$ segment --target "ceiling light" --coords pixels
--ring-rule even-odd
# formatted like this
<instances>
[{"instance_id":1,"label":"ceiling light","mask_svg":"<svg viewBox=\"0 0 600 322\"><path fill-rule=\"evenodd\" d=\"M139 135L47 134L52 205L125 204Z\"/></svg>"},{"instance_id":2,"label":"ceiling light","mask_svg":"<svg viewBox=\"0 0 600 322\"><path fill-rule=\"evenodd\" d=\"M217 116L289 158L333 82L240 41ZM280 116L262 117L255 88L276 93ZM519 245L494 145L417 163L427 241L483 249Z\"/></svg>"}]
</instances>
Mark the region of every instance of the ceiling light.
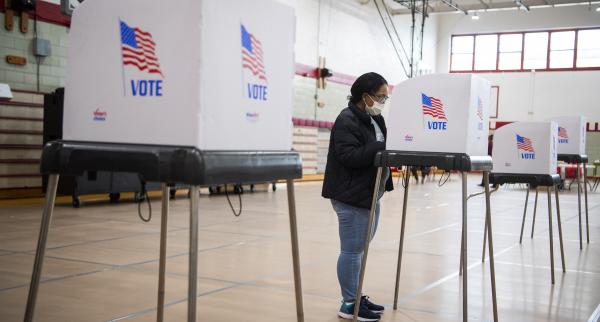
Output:
<instances>
[{"instance_id":1,"label":"ceiling light","mask_svg":"<svg viewBox=\"0 0 600 322\"><path fill-rule=\"evenodd\" d=\"M478 13L474 13L472 17L471 16L472 20L479 20L480 17L476 14Z\"/></svg>"},{"instance_id":2,"label":"ceiling light","mask_svg":"<svg viewBox=\"0 0 600 322\"><path fill-rule=\"evenodd\" d=\"M595 11L598 12L600 12L600 7L597 7Z\"/></svg>"}]
</instances>

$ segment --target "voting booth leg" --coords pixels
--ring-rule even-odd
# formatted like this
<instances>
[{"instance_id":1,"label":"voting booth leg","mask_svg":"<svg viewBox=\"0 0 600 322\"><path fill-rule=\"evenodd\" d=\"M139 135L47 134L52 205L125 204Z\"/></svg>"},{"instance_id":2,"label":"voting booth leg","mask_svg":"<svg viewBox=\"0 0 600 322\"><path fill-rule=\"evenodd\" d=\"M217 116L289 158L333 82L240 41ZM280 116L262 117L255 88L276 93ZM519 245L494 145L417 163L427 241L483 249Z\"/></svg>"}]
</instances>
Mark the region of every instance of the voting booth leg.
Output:
<instances>
[{"instance_id":1,"label":"voting booth leg","mask_svg":"<svg viewBox=\"0 0 600 322\"><path fill-rule=\"evenodd\" d=\"M160 239L159 264L159 278L158 285L157 308L157 322L162 322L164 317L165 288L166 253L167 243L167 222L169 207L170 192L167 184L163 183L161 188L162 192L161 226Z\"/></svg>"},{"instance_id":2,"label":"voting booth leg","mask_svg":"<svg viewBox=\"0 0 600 322\"><path fill-rule=\"evenodd\" d=\"M24 321L27 322L31 322L33 318L40 279L42 271L43 264L49 227L51 222L56 196L57 186L59 178L59 174L51 174L48 181L45 204L40 229L36 253L28 297Z\"/></svg>"},{"instance_id":3,"label":"voting booth leg","mask_svg":"<svg viewBox=\"0 0 600 322\"><path fill-rule=\"evenodd\" d=\"M530 193L531 185L528 185L527 187L526 198L525 202L523 215L522 224L519 241L520 245L522 242L522 240L524 228L526 217L528 202L529 195Z\"/></svg>"},{"instance_id":4,"label":"voting booth leg","mask_svg":"<svg viewBox=\"0 0 600 322\"><path fill-rule=\"evenodd\" d=\"M577 183L578 201L578 205L579 225L579 232L580 250L584 249L583 248L582 235L582 228L581 207L581 194L580 173L580 165L578 162L577 167L577 173L576 177Z\"/></svg>"},{"instance_id":5,"label":"voting booth leg","mask_svg":"<svg viewBox=\"0 0 600 322\"><path fill-rule=\"evenodd\" d=\"M486 252L485 247L486 249L487 235L488 222L487 215L485 219L484 230L483 246L482 251L482 263L486 262L485 261L485 256ZM462 270L462 264L461 266L461 272Z\"/></svg>"},{"instance_id":6,"label":"voting booth leg","mask_svg":"<svg viewBox=\"0 0 600 322\"><path fill-rule=\"evenodd\" d=\"M304 321L302 290L301 281L300 264L298 240L297 221L295 203L295 196L293 179L288 179L287 182L288 206L289 210L290 232L291 237L292 253L294 275L295 295L296 303L297 321L300 322Z\"/></svg>"},{"instance_id":7,"label":"voting booth leg","mask_svg":"<svg viewBox=\"0 0 600 322\"><path fill-rule=\"evenodd\" d=\"M467 264L467 248L468 250L467 235L468 230L467 227L467 172L461 172L462 178L462 243L463 245L461 253L462 254L463 282L463 322L468 322L468 304L467 300L468 296L467 271L468 271Z\"/></svg>"},{"instance_id":8,"label":"voting booth leg","mask_svg":"<svg viewBox=\"0 0 600 322\"><path fill-rule=\"evenodd\" d=\"M461 230L461 247L460 251L459 268L459 276L462 276L463 270L463 260L464 242L464 237L463 230ZM485 242L485 239L484 240Z\"/></svg>"},{"instance_id":9,"label":"voting booth leg","mask_svg":"<svg viewBox=\"0 0 600 322\"><path fill-rule=\"evenodd\" d=\"M589 229L588 208L588 189L587 183L588 185L587 178L587 163L583 163L583 170L584 182L583 187L584 185L584 195L585 205L586 225L586 231L587 241L588 245L590 242L589 233Z\"/></svg>"},{"instance_id":10,"label":"voting booth leg","mask_svg":"<svg viewBox=\"0 0 600 322\"><path fill-rule=\"evenodd\" d=\"M538 198L539 192L537 186L536 188L534 206L533 218L532 225L531 234L531 238L533 238L534 234L534 230L536 217L537 211Z\"/></svg>"},{"instance_id":11,"label":"voting booth leg","mask_svg":"<svg viewBox=\"0 0 600 322\"><path fill-rule=\"evenodd\" d=\"M561 255L562 269L564 274L566 271L564 254L563 237L562 230L562 226L560 212L559 196L558 191L558 186L555 185L554 187L557 216L559 234L559 238Z\"/></svg>"},{"instance_id":12,"label":"voting booth leg","mask_svg":"<svg viewBox=\"0 0 600 322\"><path fill-rule=\"evenodd\" d=\"M485 220L485 224L483 228L483 247L481 253L481 262L485 264L485 244L487 241L487 229L488 221L487 214L486 212ZM463 274L462 273L462 255L461 257L461 261L459 275ZM485 173L484 171L482 180L480 181L485 184ZM461 242L461 255L462 253L462 240ZM488 183L489 181L489 173L488 175Z\"/></svg>"},{"instance_id":13,"label":"voting booth leg","mask_svg":"<svg viewBox=\"0 0 600 322\"><path fill-rule=\"evenodd\" d=\"M397 308L399 292L399 283L400 279L401 269L403 250L404 237L405 231L405 226L407 211L408 193L410 180L410 176L407 168L406 174L404 177L404 195L402 215L399 245L397 266L396 277L395 291L394 298L394 302L393 309L396 310Z\"/></svg>"},{"instance_id":14,"label":"voting booth leg","mask_svg":"<svg viewBox=\"0 0 600 322\"><path fill-rule=\"evenodd\" d=\"M353 322L357 322L361 296L362 296L362 289L366 267L369 246L372 234L372 229L374 221L374 216L378 199L379 189L381 179L382 171L383 167L378 167L375 184L371 207L369 215L369 220L366 232L365 233L366 235L362 260L360 274L357 288L356 293L356 297L355 301L354 310Z\"/></svg>"},{"instance_id":15,"label":"voting booth leg","mask_svg":"<svg viewBox=\"0 0 600 322\"><path fill-rule=\"evenodd\" d=\"M486 204L486 223L485 228L487 233L489 252L491 287L492 292L493 310L494 322L498 322L497 299L496 294L495 271L495 266L493 244L492 232L491 211L491 202L490 200L491 196L489 188L489 172L485 171L483 175L484 177L484 181Z\"/></svg>"},{"instance_id":16,"label":"voting booth leg","mask_svg":"<svg viewBox=\"0 0 600 322\"><path fill-rule=\"evenodd\" d=\"M552 214L551 193L551 188L547 186L548 204L549 228L549 236L550 250L551 272L551 278L552 284L555 284L554 263L553 237L553 233L552 228L553 228L552 221Z\"/></svg>"},{"instance_id":17,"label":"voting booth leg","mask_svg":"<svg viewBox=\"0 0 600 322\"><path fill-rule=\"evenodd\" d=\"M190 222L189 247L188 292L188 322L196 321L196 309L197 287L197 281L198 237L198 226L199 186L192 186L190 190L191 191L190 202Z\"/></svg>"}]
</instances>

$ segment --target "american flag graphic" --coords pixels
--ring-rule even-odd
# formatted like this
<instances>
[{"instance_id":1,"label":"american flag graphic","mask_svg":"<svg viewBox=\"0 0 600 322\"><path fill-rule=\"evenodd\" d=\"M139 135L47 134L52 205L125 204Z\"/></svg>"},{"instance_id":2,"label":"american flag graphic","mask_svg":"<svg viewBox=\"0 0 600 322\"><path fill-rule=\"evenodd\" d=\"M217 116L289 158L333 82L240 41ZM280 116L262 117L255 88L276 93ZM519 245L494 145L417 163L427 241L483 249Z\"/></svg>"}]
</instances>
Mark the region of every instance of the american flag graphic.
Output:
<instances>
[{"instance_id":1,"label":"american flag graphic","mask_svg":"<svg viewBox=\"0 0 600 322\"><path fill-rule=\"evenodd\" d=\"M253 35L247 31L243 24L241 26L241 42L242 46L241 53L242 67L251 71L253 75L266 82L267 80L264 68L263 57L263 51L261 42Z\"/></svg>"},{"instance_id":2,"label":"american flag graphic","mask_svg":"<svg viewBox=\"0 0 600 322\"><path fill-rule=\"evenodd\" d=\"M162 75L158 59L155 52L156 46L151 34L136 27L131 27L121 20L120 22L121 41L122 49L123 65L132 65L136 67L141 71L145 71L149 73L154 73Z\"/></svg>"},{"instance_id":3,"label":"american flag graphic","mask_svg":"<svg viewBox=\"0 0 600 322\"><path fill-rule=\"evenodd\" d=\"M558 130L558 136L561 138L569 139L568 138L567 130L563 127L559 127Z\"/></svg>"},{"instance_id":4,"label":"american flag graphic","mask_svg":"<svg viewBox=\"0 0 600 322\"><path fill-rule=\"evenodd\" d=\"M424 115L429 115L436 119L443 120L447 120L444 110L443 103L438 99L434 97L426 95L422 93L422 107Z\"/></svg>"},{"instance_id":5,"label":"american flag graphic","mask_svg":"<svg viewBox=\"0 0 600 322\"><path fill-rule=\"evenodd\" d=\"M517 144L518 149L521 150L528 152L535 152L533 148L532 142L529 138L516 134L516 138Z\"/></svg>"},{"instance_id":6,"label":"american flag graphic","mask_svg":"<svg viewBox=\"0 0 600 322\"><path fill-rule=\"evenodd\" d=\"M477 114L480 120L483 120L483 107L481 98L478 97Z\"/></svg>"}]
</instances>

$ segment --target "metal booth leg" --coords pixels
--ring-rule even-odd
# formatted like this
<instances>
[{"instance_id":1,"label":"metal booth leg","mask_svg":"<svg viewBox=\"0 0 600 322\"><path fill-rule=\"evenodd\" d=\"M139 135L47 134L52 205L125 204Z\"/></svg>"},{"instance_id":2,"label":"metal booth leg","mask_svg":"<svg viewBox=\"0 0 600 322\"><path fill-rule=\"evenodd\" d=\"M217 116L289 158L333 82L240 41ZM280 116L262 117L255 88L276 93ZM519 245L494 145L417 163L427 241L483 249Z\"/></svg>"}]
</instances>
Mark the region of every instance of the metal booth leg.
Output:
<instances>
[{"instance_id":1,"label":"metal booth leg","mask_svg":"<svg viewBox=\"0 0 600 322\"><path fill-rule=\"evenodd\" d=\"M396 310L397 308L399 292L399 286L401 270L402 259L403 251L403 247L405 231L405 225L407 213L408 192L409 190L410 177L407 166L406 173L404 177L404 195L402 215L401 224L400 237L398 255L398 259L397 266L395 287L394 302L393 309Z\"/></svg>"},{"instance_id":2,"label":"metal booth leg","mask_svg":"<svg viewBox=\"0 0 600 322\"><path fill-rule=\"evenodd\" d=\"M375 211L378 199L379 189L381 179L382 171L383 167L378 167L375 184L374 190L367 229L365 233L366 234L363 257L362 260L360 274L357 288L356 293L356 297L355 301L354 310L353 322L357 322L361 296L362 296L362 289L366 267L368 253L371 237Z\"/></svg>"},{"instance_id":3,"label":"metal booth leg","mask_svg":"<svg viewBox=\"0 0 600 322\"><path fill-rule=\"evenodd\" d=\"M464 228L465 227L461 228L461 247L460 251L459 268L459 276L462 276L463 270L463 252L465 247L464 246ZM485 237L484 240L485 242ZM487 234L486 232L485 234Z\"/></svg>"},{"instance_id":4,"label":"metal booth leg","mask_svg":"<svg viewBox=\"0 0 600 322\"><path fill-rule=\"evenodd\" d=\"M462 254L463 282L463 322L468 322L468 304L467 300L468 296L467 269L467 251L468 247L467 238L468 231L467 226L467 175L466 171L461 173L462 177L462 242L463 245L461 253ZM488 194L489 192L489 185L488 187Z\"/></svg>"},{"instance_id":5,"label":"metal booth leg","mask_svg":"<svg viewBox=\"0 0 600 322\"><path fill-rule=\"evenodd\" d=\"M299 253L297 222L295 202L295 198L294 183L293 179L288 179L287 182L288 206L289 210L290 230L292 253L294 276L295 294L296 303L297 321L300 322L304 321L303 304L301 280L300 262Z\"/></svg>"},{"instance_id":6,"label":"metal booth leg","mask_svg":"<svg viewBox=\"0 0 600 322\"><path fill-rule=\"evenodd\" d=\"M535 195L534 208L532 225L531 234L531 238L533 238L534 234L535 223L537 211L538 200L539 190L538 192L538 187L536 186L535 190Z\"/></svg>"},{"instance_id":7,"label":"metal booth leg","mask_svg":"<svg viewBox=\"0 0 600 322\"><path fill-rule=\"evenodd\" d=\"M197 186L192 186L190 190L190 223L189 246L188 290L188 322L192 322L196 321L196 308L197 288L198 244L198 225L199 187Z\"/></svg>"},{"instance_id":8,"label":"metal booth leg","mask_svg":"<svg viewBox=\"0 0 600 322\"><path fill-rule=\"evenodd\" d=\"M563 241L562 226L560 212L559 196L558 189L558 188L555 184L554 188L555 194L555 199L557 215L558 228L559 232L559 237L561 256L562 268L564 274L566 272L565 261L564 252Z\"/></svg>"},{"instance_id":9,"label":"metal booth leg","mask_svg":"<svg viewBox=\"0 0 600 322\"><path fill-rule=\"evenodd\" d=\"M520 245L522 242L522 240L524 228L526 217L528 202L529 195L531 187L530 183L529 185L528 183L527 188L526 198L525 202L523 215L522 224L519 241ZM537 195L536 196L537 198Z\"/></svg>"},{"instance_id":10,"label":"metal booth leg","mask_svg":"<svg viewBox=\"0 0 600 322\"><path fill-rule=\"evenodd\" d=\"M553 239L553 235L552 228L553 228L552 221L552 215L551 194L551 190L550 186L547 187L548 201L548 205L549 227L549 237L550 249L551 271L551 278L552 284L555 284L554 263Z\"/></svg>"},{"instance_id":11,"label":"metal booth leg","mask_svg":"<svg viewBox=\"0 0 600 322\"><path fill-rule=\"evenodd\" d=\"M484 230L483 246L482 251L482 263L486 262L485 261L485 259L486 249L485 251L487 239L488 220L487 216L486 215L485 219ZM458 275L462 274L462 264L461 265L461 270ZM462 263L462 261L460 262Z\"/></svg>"},{"instance_id":12,"label":"metal booth leg","mask_svg":"<svg viewBox=\"0 0 600 322\"><path fill-rule=\"evenodd\" d=\"M587 178L587 163L584 163L583 166L584 186L584 198L585 202L586 228L587 243L589 244L590 243L589 230L588 207L588 199Z\"/></svg>"},{"instance_id":13,"label":"metal booth leg","mask_svg":"<svg viewBox=\"0 0 600 322\"><path fill-rule=\"evenodd\" d=\"M487 233L488 219L486 215L485 217L485 224L483 228L483 247L481 253L481 262L485 264L485 245L487 241ZM460 270L457 275L462 275L462 239L461 241L461 258L460 262L461 262L460 266ZM485 185L485 171L484 170L483 177L480 182L484 182ZM525 200L525 204L527 208L527 200ZM488 185L489 183L489 172L488 174Z\"/></svg>"},{"instance_id":14,"label":"metal booth leg","mask_svg":"<svg viewBox=\"0 0 600 322\"><path fill-rule=\"evenodd\" d=\"M166 259L167 237L167 223L169 208L170 191L168 185L163 182L161 187L162 193L161 225L160 240L159 263L159 280L158 285L157 308L157 322L162 322L164 317L165 289L165 279Z\"/></svg>"},{"instance_id":15,"label":"metal booth leg","mask_svg":"<svg viewBox=\"0 0 600 322\"><path fill-rule=\"evenodd\" d=\"M50 174L46 194L45 202L37 247L35 260L31 280L28 297L24 321L27 322L31 322L33 318L40 279L42 270L47 239L50 224L52 217L56 196L57 186L59 178L59 174Z\"/></svg>"},{"instance_id":16,"label":"metal booth leg","mask_svg":"<svg viewBox=\"0 0 600 322\"><path fill-rule=\"evenodd\" d=\"M495 271L494 253L493 246L491 214L491 206L489 184L489 172L485 171L483 175L484 177L484 181L486 204L486 226L487 236L489 240L488 244L489 250L490 260L490 271L491 285L493 305L493 310L494 322L498 322L497 299L496 294Z\"/></svg>"},{"instance_id":17,"label":"metal booth leg","mask_svg":"<svg viewBox=\"0 0 600 322\"><path fill-rule=\"evenodd\" d=\"M578 205L579 225L579 230L580 250L584 249L583 248L582 235L582 228L581 207L581 194L580 173L580 165L581 164L577 163L577 171L576 178L577 182L578 200Z\"/></svg>"}]
</instances>

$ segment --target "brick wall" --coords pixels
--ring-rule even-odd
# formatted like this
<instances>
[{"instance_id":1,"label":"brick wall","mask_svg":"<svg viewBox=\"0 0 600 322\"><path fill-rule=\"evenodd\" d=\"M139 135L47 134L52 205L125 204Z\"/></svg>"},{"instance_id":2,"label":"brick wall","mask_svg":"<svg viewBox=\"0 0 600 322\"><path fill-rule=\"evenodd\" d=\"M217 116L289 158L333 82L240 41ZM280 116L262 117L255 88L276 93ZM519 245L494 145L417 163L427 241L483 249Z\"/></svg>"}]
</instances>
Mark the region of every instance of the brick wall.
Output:
<instances>
[{"instance_id":1,"label":"brick wall","mask_svg":"<svg viewBox=\"0 0 600 322\"><path fill-rule=\"evenodd\" d=\"M311 78L296 76L294 80L294 105L293 116L298 118L309 119L314 119L324 121L334 121L341 110L347 106L347 97L350 92L350 86L344 84L328 83L326 89L319 89L316 93L316 80ZM324 105L321 107L315 107L315 93L317 96L317 100Z\"/></svg>"},{"instance_id":2,"label":"brick wall","mask_svg":"<svg viewBox=\"0 0 600 322\"><path fill-rule=\"evenodd\" d=\"M33 54L34 22L30 19L28 34L22 34L18 28L19 22L19 18L15 18L14 27L12 31L7 31L4 27L5 14L0 14L0 22L2 26L0 29L0 83L8 83L13 88L24 90L37 90L37 84L38 80L36 59ZM58 87L64 86L64 82L67 50L67 27L42 22L38 22L38 37L49 40L51 44L51 55L41 60L39 71L40 91L48 92ZM27 58L27 64L24 66L9 65L6 61L6 55L15 55Z\"/></svg>"}]
</instances>

